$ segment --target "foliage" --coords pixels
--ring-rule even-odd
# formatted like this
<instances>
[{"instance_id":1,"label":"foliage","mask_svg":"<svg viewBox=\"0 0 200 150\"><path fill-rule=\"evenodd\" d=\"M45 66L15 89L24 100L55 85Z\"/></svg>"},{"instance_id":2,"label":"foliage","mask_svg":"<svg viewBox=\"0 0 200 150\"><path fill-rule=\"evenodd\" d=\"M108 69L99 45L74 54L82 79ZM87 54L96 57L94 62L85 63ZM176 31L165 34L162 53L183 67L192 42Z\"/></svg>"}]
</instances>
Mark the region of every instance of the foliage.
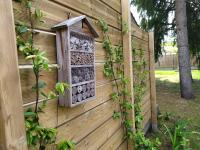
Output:
<instances>
[{"instance_id":1,"label":"foliage","mask_svg":"<svg viewBox=\"0 0 200 150\"><path fill-rule=\"evenodd\" d=\"M146 86L146 82L145 81L148 74L148 71L144 70L146 69L146 65L144 57L144 51L141 49L136 49L132 48L134 61L133 64L133 71L135 79L134 80L134 98L135 102L134 106L135 114L135 123L136 131L134 135L135 147L136 150L143 150L141 149L148 150L157 150L161 144L158 138L155 139L155 141L152 141L146 137L145 136L144 132L142 130L142 123L143 119L142 112L142 106L141 102L145 93Z\"/></svg>"},{"instance_id":2,"label":"foliage","mask_svg":"<svg viewBox=\"0 0 200 150\"><path fill-rule=\"evenodd\" d=\"M122 32L123 34L127 34L129 32L128 25L126 22L122 21Z\"/></svg>"},{"instance_id":3,"label":"foliage","mask_svg":"<svg viewBox=\"0 0 200 150\"><path fill-rule=\"evenodd\" d=\"M120 106L120 111L114 111L113 115L113 119L121 119L125 129L126 133L125 137L134 143L132 144L136 146L134 147L139 150L143 149L148 150L156 150L160 144L159 140L157 138L155 142L153 142L146 138L142 130L141 129L141 123L143 119L143 117L141 113L141 104L142 96L143 96L145 92L145 87L144 89L146 76L148 72L143 70L146 64L143 57L144 56L144 52L143 51L137 52L139 51L133 51L134 55L135 58L136 56L140 58L137 62L133 62L134 66L135 69L136 67L137 72L136 74L138 83L134 83L135 104L130 103L127 99L131 98L131 93L127 90L126 86L129 81L124 75L124 69L123 71L124 66L122 65L124 60L123 57L123 51L122 46L118 46L114 47L111 42L109 37L107 33L108 31L108 26L104 20L100 19L98 23L101 28L103 32L103 48L105 49L106 53L106 61L104 67L104 72L105 76L115 81L114 85L116 90L111 94L111 98L114 102L118 102ZM129 111L131 111L134 107L135 113L135 118L136 132L133 131L133 124L132 120L128 119ZM128 30L127 26L125 32L122 33L126 34Z\"/></svg>"},{"instance_id":4,"label":"foliage","mask_svg":"<svg viewBox=\"0 0 200 150\"><path fill-rule=\"evenodd\" d=\"M137 6L139 13L140 11L141 21L141 28L142 28L147 31L152 30L154 30L155 36L155 54L156 62L160 56L162 55L162 49L161 45L164 40L164 36L171 32L174 37L176 34L176 28L174 10L175 12L175 0L132 0L132 4L136 6ZM200 18L198 17L200 13L200 2L195 0L187 0L187 19L189 42L189 46L192 53L197 59L199 65L200 55L200 46L199 42L200 40L200 36L195 33L198 33L200 29L199 27L200 25Z\"/></svg>"},{"instance_id":5,"label":"foliage","mask_svg":"<svg viewBox=\"0 0 200 150\"><path fill-rule=\"evenodd\" d=\"M19 51L23 54L24 58L32 63L32 67L35 78L35 85L32 86L32 90L36 93L36 102L34 110L30 108L24 113L25 119L26 134L28 146L37 148L40 150L45 150L47 145L51 144L55 145L57 132L56 128L47 128L42 126L39 121L39 113L42 113L47 101L49 100L58 98L59 94L64 95L65 91L69 86L65 83L57 83L54 90L49 92L50 93L45 93L43 89L46 87L46 83L40 79L42 71L50 71L49 62L46 56L45 52L34 46L34 23L44 23L43 19L44 15L41 10L35 9L34 16L31 11L32 5L32 0L16 0L27 9L29 13L28 12L29 23L22 22L17 20L16 24L17 46ZM59 150L66 149L74 149L74 145L72 141L67 140L65 141L61 141L57 146ZM40 106L39 101L39 97L43 98L43 102Z\"/></svg>"},{"instance_id":6,"label":"foliage","mask_svg":"<svg viewBox=\"0 0 200 150\"><path fill-rule=\"evenodd\" d=\"M135 135L134 139L135 137L135 149L138 150L157 150L160 145L161 144L159 139L157 137L154 142L150 141L150 139L146 138L143 132L141 131L136 131Z\"/></svg>"},{"instance_id":7,"label":"foliage","mask_svg":"<svg viewBox=\"0 0 200 150\"><path fill-rule=\"evenodd\" d=\"M131 95L127 89L126 88L126 84L128 83L128 79L124 77L123 62L123 50L121 45L115 46L112 45L110 38L107 33L108 33L108 26L104 19L99 19L98 23L101 28L103 32L103 48L105 49L106 53L106 61L104 67L104 75L114 81L114 85L117 89L110 95L112 100L120 104L120 111L114 111L113 115L113 119L121 119L125 129L126 134L125 137L129 139L133 139L133 131L132 126L133 128L133 123L132 121L128 119L129 112L134 106L127 100L130 96ZM125 22L124 24L124 34L128 33L127 32L127 27Z\"/></svg>"},{"instance_id":8,"label":"foliage","mask_svg":"<svg viewBox=\"0 0 200 150\"><path fill-rule=\"evenodd\" d=\"M189 133L186 128L187 127L187 123L184 121L177 121L173 127L172 128L168 128L165 124L164 127L165 125L167 135L169 136L172 147L173 150L189 150L189 139L187 139L187 136Z\"/></svg>"},{"instance_id":9,"label":"foliage","mask_svg":"<svg viewBox=\"0 0 200 150\"><path fill-rule=\"evenodd\" d=\"M57 143L57 150L74 150L75 148L75 144L71 141L67 140L63 140L65 141L61 141L58 145Z\"/></svg>"}]
</instances>

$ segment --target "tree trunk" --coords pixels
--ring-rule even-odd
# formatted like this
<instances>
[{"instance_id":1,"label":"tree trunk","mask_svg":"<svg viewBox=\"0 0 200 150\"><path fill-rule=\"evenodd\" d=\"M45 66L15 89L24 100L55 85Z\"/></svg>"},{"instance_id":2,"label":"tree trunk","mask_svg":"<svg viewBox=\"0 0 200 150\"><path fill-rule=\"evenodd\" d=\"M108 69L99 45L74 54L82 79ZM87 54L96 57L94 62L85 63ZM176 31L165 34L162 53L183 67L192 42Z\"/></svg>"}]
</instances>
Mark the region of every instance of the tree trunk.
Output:
<instances>
[{"instance_id":1,"label":"tree trunk","mask_svg":"<svg viewBox=\"0 0 200 150\"><path fill-rule=\"evenodd\" d=\"M177 38L179 57L179 65L180 83L181 97L187 99L191 99L193 96L192 87L191 72L190 59L190 55L188 41L187 21L186 8L186 0L176 0L175 5L176 5L176 9L175 11L176 17L177 34Z\"/></svg>"}]
</instances>

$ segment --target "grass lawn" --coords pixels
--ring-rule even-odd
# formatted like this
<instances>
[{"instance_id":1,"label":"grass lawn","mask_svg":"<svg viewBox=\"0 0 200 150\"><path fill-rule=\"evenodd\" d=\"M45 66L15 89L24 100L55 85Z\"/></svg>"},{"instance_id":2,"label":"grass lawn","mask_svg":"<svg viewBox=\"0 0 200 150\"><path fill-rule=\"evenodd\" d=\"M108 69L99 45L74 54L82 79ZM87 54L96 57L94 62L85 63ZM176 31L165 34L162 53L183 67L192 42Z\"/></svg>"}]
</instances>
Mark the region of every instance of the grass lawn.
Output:
<instances>
[{"instance_id":1,"label":"grass lawn","mask_svg":"<svg viewBox=\"0 0 200 150\"><path fill-rule=\"evenodd\" d=\"M157 102L159 106L159 109L162 114L164 114L167 112L177 117L188 121L190 130L200 132L200 71L196 70L192 72L193 78L194 80L193 87L195 98L191 100L185 100L180 97L179 82L179 74L177 71L171 70L158 70L154 73L156 73L156 78L157 98ZM194 150L200 150L200 136L198 135L192 135L190 136L191 142L191 148ZM161 149L166 149L163 145Z\"/></svg>"}]
</instances>

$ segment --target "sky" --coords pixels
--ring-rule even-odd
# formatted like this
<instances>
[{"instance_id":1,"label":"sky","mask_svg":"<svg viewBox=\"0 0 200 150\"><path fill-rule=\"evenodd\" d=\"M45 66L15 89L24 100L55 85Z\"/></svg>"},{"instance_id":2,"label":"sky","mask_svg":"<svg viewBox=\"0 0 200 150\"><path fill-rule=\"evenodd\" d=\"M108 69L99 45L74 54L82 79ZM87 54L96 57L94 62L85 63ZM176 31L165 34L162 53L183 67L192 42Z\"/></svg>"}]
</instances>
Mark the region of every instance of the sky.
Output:
<instances>
[{"instance_id":1,"label":"sky","mask_svg":"<svg viewBox=\"0 0 200 150\"><path fill-rule=\"evenodd\" d=\"M139 13L137 12L137 8L135 6L131 5L131 11L133 15L134 16L136 21L137 21L138 25L140 22Z\"/></svg>"},{"instance_id":2,"label":"sky","mask_svg":"<svg viewBox=\"0 0 200 150\"><path fill-rule=\"evenodd\" d=\"M138 14L137 9L135 6L131 5L131 11L133 15L134 16L136 21L137 21L138 24L140 24L140 20L141 20L139 16L139 12ZM165 41L172 41L175 39L170 36L165 36ZM173 15L175 14L170 14L169 18L169 22L171 22L173 18Z\"/></svg>"},{"instance_id":3,"label":"sky","mask_svg":"<svg viewBox=\"0 0 200 150\"><path fill-rule=\"evenodd\" d=\"M134 17L138 24L140 24L140 20L141 20L139 16L139 12L138 14L137 9L135 6L131 5L131 11ZM176 52L177 50L177 48L172 46L167 46L169 47L165 46L165 48L164 48L166 52ZM165 42L170 42L174 41L174 37L173 39L170 35L170 32L168 36L165 36ZM171 22L173 19L173 15L175 14L170 14L169 18L169 22Z\"/></svg>"}]
</instances>

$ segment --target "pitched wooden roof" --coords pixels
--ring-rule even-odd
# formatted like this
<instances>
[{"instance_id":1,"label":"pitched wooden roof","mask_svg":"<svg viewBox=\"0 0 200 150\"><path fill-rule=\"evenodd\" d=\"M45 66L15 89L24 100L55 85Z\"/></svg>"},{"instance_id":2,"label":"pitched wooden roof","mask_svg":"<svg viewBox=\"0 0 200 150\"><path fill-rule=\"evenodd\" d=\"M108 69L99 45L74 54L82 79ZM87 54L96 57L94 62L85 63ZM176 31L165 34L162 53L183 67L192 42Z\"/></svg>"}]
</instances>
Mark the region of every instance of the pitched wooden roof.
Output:
<instances>
[{"instance_id":1,"label":"pitched wooden roof","mask_svg":"<svg viewBox=\"0 0 200 150\"><path fill-rule=\"evenodd\" d=\"M88 20L85 15L81 15L83 16L79 16L77 17L71 18L56 25L52 27L53 30L57 30L58 29L72 26L72 25L81 21L85 22L88 26L91 32L94 36L95 38L99 37L98 33L96 31L89 21Z\"/></svg>"}]
</instances>

